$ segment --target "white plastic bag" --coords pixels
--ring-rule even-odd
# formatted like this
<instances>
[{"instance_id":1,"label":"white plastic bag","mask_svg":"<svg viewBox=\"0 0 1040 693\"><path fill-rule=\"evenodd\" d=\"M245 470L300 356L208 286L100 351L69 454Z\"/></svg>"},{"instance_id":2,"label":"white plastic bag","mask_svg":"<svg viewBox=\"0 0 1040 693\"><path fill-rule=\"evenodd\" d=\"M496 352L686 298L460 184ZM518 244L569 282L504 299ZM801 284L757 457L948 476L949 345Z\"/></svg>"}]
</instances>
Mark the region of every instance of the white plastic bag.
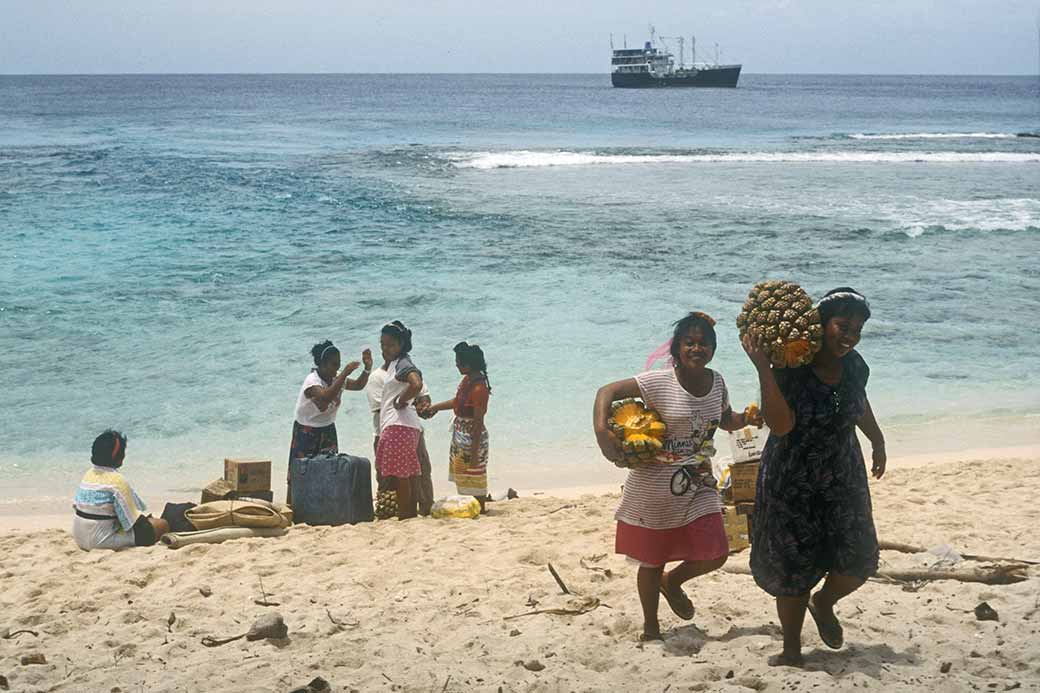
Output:
<instances>
[{"instance_id":1,"label":"white plastic bag","mask_svg":"<svg viewBox=\"0 0 1040 693\"><path fill-rule=\"evenodd\" d=\"M734 464L752 461L760 459L768 436L768 429L749 426L729 433L731 451Z\"/></svg>"},{"instance_id":2,"label":"white plastic bag","mask_svg":"<svg viewBox=\"0 0 1040 693\"><path fill-rule=\"evenodd\" d=\"M431 510L431 517L439 519L451 518L470 519L477 518L480 514L480 502L472 496L452 495L435 502Z\"/></svg>"}]
</instances>

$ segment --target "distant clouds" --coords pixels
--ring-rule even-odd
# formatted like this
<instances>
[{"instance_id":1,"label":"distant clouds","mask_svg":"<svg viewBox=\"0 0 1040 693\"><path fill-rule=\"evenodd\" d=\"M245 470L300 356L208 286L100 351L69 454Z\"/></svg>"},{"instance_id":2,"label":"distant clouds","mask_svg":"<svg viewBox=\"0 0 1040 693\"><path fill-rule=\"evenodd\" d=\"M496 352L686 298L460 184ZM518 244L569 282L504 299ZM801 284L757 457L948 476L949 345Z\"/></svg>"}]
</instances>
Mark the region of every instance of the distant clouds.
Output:
<instances>
[{"instance_id":1,"label":"distant clouds","mask_svg":"<svg viewBox=\"0 0 1040 693\"><path fill-rule=\"evenodd\" d=\"M634 45L646 39L650 21L666 36L696 34L703 52L720 42L726 60L743 61L747 72L797 72L1031 74L1037 73L1037 3L1024 0L729 0L725 2L693 2L689 0L616 0L497 3L474 0L383 0L364 2L349 0L182 0L174 3L151 0L93 0L89 2L0 0L0 70L4 73L215 72L605 72L608 68L609 35Z\"/></svg>"}]
</instances>

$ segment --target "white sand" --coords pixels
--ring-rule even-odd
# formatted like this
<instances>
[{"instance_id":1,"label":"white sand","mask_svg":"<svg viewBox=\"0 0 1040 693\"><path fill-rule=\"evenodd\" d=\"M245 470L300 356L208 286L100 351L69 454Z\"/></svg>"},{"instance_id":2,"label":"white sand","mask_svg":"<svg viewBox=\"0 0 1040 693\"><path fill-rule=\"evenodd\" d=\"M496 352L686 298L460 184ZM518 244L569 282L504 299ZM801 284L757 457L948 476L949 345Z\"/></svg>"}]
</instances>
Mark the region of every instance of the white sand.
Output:
<instances>
[{"instance_id":1,"label":"white sand","mask_svg":"<svg viewBox=\"0 0 1040 693\"><path fill-rule=\"evenodd\" d=\"M769 668L764 660L781 648L772 600L746 576L717 572L686 585L699 613L692 624L681 622L661 604L664 643L638 644L641 620L633 567L612 554L615 494L565 499L533 496L493 505L493 514L478 520L385 522L334 528L294 527L287 537L172 550L156 547L120 553L80 553L64 529L5 532L0 541L0 630L28 628L40 633L0 641L0 671L14 691L287 691L321 674L339 691L555 691L820 690L868 688L879 690L1040 690L1040 568L1032 568L1030 580L1009 587L934 581L915 591L873 581L838 607L846 629L847 648L837 652L824 649L810 620L803 635L809 671ZM946 542L963 551L1039 559L1040 455L1016 459L985 459L918 466L894 465L885 480L872 484L879 535L884 539L930 546ZM239 634L270 608L258 607L260 579L290 628L288 642L236 642L213 649L200 645L201 637ZM566 607L580 600L562 595L545 568L551 560L572 590L608 604L581 616L533 615L507 621L504 617L536 609ZM885 567L921 567L923 558L883 551ZM977 622L971 610L984 600L999 612L1000 622ZM42 652L48 664L22 666L21 655ZM536 673L516 664L533 660L545 667ZM731 557L731 565L746 564L747 552Z\"/></svg>"}]
</instances>

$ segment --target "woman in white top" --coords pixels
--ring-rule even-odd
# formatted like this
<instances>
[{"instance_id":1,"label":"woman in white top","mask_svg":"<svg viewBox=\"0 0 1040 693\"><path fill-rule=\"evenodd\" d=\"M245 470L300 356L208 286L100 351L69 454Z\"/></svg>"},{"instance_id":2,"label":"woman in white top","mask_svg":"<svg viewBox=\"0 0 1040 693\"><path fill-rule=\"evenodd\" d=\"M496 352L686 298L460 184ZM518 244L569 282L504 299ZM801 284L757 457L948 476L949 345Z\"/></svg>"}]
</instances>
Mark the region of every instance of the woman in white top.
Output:
<instances>
[{"instance_id":1,"label":"woman in white top","mask_svg":"<svg viewBox=\"0 0 1040 693\"><path fill-rule=\"evenodd\" d=\"M625 458L618 439L607 424L613 401L629 397L641 397L646 406L656 411L667 425L663 455L674 462L633 468L629 474L616 515L615 551L639 563L637 587L644 615L643 640L662 639L657 614L661 593L677 616L687 621L694 617L694 606L682 588L684 582L723 566L729 553L722 517L720 497L709 474L704 478L714 452L713 437L718 428L730 431L761 422L746 412L738 415L731 410L726 384L720 374L706 367L716 352L715 320L703 313L693 312L676 323L670 347L673 368L646 371L638 376L603 386L597 394L594 409L594 430L603 456L618 464ZM680 561L674 569L665 572L665 563Z\"/></svg>"},{"instance_id":2,"label":"woman in white top","mask_svg":"<svg viewBox=\"0 0 1040 693\"><path fill-rule=\"evenodd\" d=\"M380 341L382 355L386 365L386 375L380 403L380 432L376 456L377 471L397 493L398 519L414 518L417 513L417 500L413 492L412 479L422 474L417 451L422 429L420 418L412 403L423 387L422 375L409 356L412 346L412 332L399 321L394 321L382 327Z\"/></svg>"},{"instance_id":3,"label":"woman in white top","mask_svg":"<svg viewBox=\"0 0 1040 693\"><path fill-rule=\"evenodd\" d=\"M341 370L340 350L327 340L314 346L311 351L315 366L304 380L297 399L289 457L290 463L292 459L303 459L322 452L338 453L338 439L335 424L335 418L341 403L342 390L362 390L367 383L372 367L371 350L365 349L362 354L364 369L359 378L352 380L346 377L360 366L359 361L352 361ZM287 503L292 503L291 488L287 473Z\"/></svg>"},{"instance_id":4,"label":"woman in white top","mask_svg":"<svg viewBox=\"0 0 1040 693\"><path fill-rule=\"evenodd\" d=\"M412 478L412 490L418 504L419 515L429 516L432 510L434 495L432 479L432 467L425 441L424 430L421 430L417 452L420 465L420 476ZM373 417L374 445L373 450L378 451L383 386L387 375L385 365L374 369L369 377L365 390ZM412 405L423 419L432 399L425 382L419 395L414 399ZM377 483L380 491L391 490L388 483L384 481L377 469Z\"/></svg>"}]
</instances>

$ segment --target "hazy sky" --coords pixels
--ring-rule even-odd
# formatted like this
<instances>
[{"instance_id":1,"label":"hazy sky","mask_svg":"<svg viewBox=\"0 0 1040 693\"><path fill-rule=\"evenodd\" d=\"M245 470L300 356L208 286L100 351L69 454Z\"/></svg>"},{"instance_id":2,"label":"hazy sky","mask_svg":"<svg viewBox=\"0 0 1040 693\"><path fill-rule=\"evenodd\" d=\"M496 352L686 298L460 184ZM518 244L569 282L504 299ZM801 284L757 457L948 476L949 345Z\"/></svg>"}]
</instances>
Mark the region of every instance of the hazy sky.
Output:
<instances>
[{"instance_id":1,"label":"hazy sky","mask_svg":"<svg viewBox=\"0 0 1040 693\"><path fill-rule=\"evenodd\" d=\"M723 46L723 61L743 62L746 72L1037 74L1039 0L600 0L585 2L566 0L368 0L0 0L0 73L245 72L605 72L609 65L609 37L612 32L619 46L625 34L631 47L646 38L649 21L665 36L697 34L699 48L708 51L716 40Z\"/></svg>"}]
</instances>

